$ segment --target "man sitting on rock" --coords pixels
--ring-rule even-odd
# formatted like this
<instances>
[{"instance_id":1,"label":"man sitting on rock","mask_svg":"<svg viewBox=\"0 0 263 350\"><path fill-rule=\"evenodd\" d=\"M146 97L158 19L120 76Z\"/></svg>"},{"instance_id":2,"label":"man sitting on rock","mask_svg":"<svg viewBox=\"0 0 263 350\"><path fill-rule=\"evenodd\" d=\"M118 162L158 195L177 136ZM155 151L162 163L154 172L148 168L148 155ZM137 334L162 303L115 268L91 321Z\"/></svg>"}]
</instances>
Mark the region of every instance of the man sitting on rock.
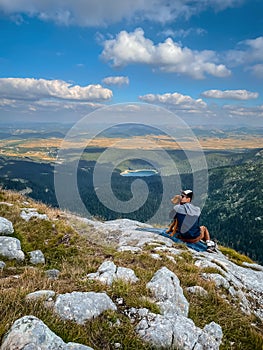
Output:
<instances>
[{"instance_id":1,"label":"man sitting on rock","mask_svg":"<svg viewBox=\"0 0 263 350\"><path fill-rule=\"evenodd\" d=\"M177 225L176 234L178 238L185 242L191 243L195 243L201 240L205 241L207 247L207 251L211 251L211 252L216 250L216 246L215 242L211 241L209 232L206 226L199 226L199 220L201 212L199 207L195 206L191 203L193 196L193 190L185 190L181 192L179 204L176 204L173 209L170 213L170 217L177 221Z\"/></svg>"}]
</instances>

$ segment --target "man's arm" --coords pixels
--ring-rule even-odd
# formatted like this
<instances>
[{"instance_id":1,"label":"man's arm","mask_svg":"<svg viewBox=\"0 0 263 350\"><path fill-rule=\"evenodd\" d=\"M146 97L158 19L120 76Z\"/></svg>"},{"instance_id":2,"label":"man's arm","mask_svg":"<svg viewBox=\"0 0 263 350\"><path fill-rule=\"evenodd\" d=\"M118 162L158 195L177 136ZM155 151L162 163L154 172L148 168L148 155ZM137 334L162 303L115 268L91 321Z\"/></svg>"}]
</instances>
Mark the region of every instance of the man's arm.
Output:
<instances>
[{"instance_id":1,"label":"man's arm","mask_svg":"<svg viewBox=\"0 0 263 350\"><path fill-rule=\"evenodd\" d=\"M175 218L177 212L176 208L177 209L180 202L180 195L175 195L171 200L171 202L175 205L169 214L169 218L171 219Z\"/></svg>"}]
</instances>

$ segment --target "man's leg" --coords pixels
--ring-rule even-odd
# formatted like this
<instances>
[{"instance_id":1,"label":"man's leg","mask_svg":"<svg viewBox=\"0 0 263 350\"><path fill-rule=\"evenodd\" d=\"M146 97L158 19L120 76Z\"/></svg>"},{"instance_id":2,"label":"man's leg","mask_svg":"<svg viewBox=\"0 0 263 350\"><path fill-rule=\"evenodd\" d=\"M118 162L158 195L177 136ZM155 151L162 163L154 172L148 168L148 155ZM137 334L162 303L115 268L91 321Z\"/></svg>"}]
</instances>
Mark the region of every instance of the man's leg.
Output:
<instances>
[{"instance_id":1,"label":"man's leg","mask_svg":"<svg viewBox=\"0 0 263 350\"><path fill-rule=\"evenodd\" d=\"M205 241L210 241L210 235L208 230L206 226L200 226L200 231L201 239L203 239Z\"/></svg>"},{"instance_id":2,"label":"man's leg","mask_svg":"<svg viewBox=\"0 0 263 350\"><path fill-rule=\"evenodd\" d=\"M200 226L200 230L202 238L205 242L207 246L207 250L210 251L214 251L216 250L216 246L215 242L211 241L210 239L210 235L208 230L206 226Z\"/></svg>"}]
</instances>

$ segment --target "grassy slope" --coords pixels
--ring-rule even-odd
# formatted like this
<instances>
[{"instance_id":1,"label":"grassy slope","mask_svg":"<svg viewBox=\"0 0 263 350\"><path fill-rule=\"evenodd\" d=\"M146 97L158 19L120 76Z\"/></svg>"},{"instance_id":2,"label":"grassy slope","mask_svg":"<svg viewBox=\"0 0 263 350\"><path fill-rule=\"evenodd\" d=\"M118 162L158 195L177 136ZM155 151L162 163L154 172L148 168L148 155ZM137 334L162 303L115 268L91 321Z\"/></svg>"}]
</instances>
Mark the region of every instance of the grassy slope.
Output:
<instances>
[{"instance_id":1,"label":"grassy slope","mask_svg":"<svg viewBox=\"0 0 263 350\"><path fill-rule=\"evenodd\" d=\"M26 260L22 263L11 261L6 261L7 267L0 272L0 308L1 312L0 323L0 340L15 320L24 315L32 314L40 318L59 336L66 342L73 341L88 345L96 349L114 349L114 343L122 343L122 349L151 349L137 338L132 325L129 320L124 314L124 310L130 307L146 307L155 312L159 312L157 306L151 302L149 292L146 288L146 284L152 277L155 272L164 265L177 274L190 305L190 316L198 326L202 327L210 321L218 322L223 328L224 337L221 349L249 349L253 350L262 349L263 341L259 321L252 317L245 316L232 301L223 299L215 289L212 282L204 281L200 276L201 272L211 272L206 269L201 270L194 265L194 261L191 254L185 250L180 256L175 256L176 264L172 262L163 254L162 261L153 259L150 255L153 247L148 246L143 253L118 252L110 245L104 246L97 238L97 243L92 242L91 226L70 226L63 213L9 191L0 191L0 202L14 203L12 207L0 203L0 215L12 221L15 229L15 236L21 240L23 250L26 254ZM41 303L25 303L25 296L29 293L41 289L51 289L58 293L77 291L106 291L113 301L120 297L124 299L124 305L118 307L117 313L107 312L82 326L63 321L53 315L49 309L43 307ZM95 272L101 263L107 259L112 259L116 265L133 268L140 281L133 285L121 282L116 282L110 287L86 279L86 273ZM27 223L20 218L20 208L25 206L34 207L41 213L45 213L49 216L50 221L32 219ZM46 264L42 266L30 266L27 253L35 249L41 249L46 257ZM194 285L200 285L208 291L208 297L198 297L188 294L185 288ZM45 270L50 268L58 268L61 273L59 280L51 280L46 277ZM244 258L229 249L226 253L236 260ZM28 204L23 203L27 200Z\"/></svg>"}]
</instances>

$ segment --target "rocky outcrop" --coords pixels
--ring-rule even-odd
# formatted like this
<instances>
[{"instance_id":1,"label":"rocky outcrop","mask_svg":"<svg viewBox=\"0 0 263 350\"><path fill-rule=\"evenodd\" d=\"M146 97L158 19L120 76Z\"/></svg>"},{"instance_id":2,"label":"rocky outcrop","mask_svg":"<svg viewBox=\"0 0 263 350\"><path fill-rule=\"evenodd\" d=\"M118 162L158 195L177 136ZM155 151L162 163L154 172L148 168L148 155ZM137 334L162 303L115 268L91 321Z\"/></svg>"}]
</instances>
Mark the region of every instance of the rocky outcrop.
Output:
<instances>
[{"instance_id":1,"label":"rocky outcrop","mask_svg":"<svg viewBox=\"0 0 263 350\"><path fill-rule=\"evenodd\" d=\"M223 287L226 293L230 293L238 302L242 311L247 314L254 314L263 321L263 287L262 283L263 277L263 272L261 266L256 264L251 264L245 263L245 266L240 266L228 260L222 253L218 252L214 257L209 254L196 254L196 266L201 267L211 267L218 270L220 274L208 273L201 275L206 279L213 280L217 288Z\"/></svg>"},{"instance_id":2,"label":"rocky outcrop","mask_svg":"<svg viewBox=\"0 0 263 350\"><path fill-rule=\"evenodd\" d=\"M158 348L190 350L204 349L217 350L219 349L223 335L221 327L217 324L213 322L205 326L203 330L196 326L192 320L181 315L174 316L170 314L165 317L164 316L151 313L148 313L136 327L137 332L144 341L149 343Z\"/></svg>"},{"instance_id":3,"label":"rocky outcrop","mask_svg":"<svg viewBox=\"0 0 263 350\"><path fill-rule=\"evenodd\" d=\"M75 219L91 227L95 238L102 237L103 242L115 247L118 252L129 251L133 253L146 252L146 246L151 245L151 251L147 253L163 265L146 285L152 297L151 301L158 306L160 313L154 313L146 308L125 308L123 298L114 298L115 303L106 293L84 292L75 291L70 293L57 294L52 290L39 290L27 295L26 301L31 302L40 299L45 307L49 307L63 320L69 320L78 324L82 325L87 321L97 317L107 310L120 313L128 317L138 336L152 347L162 348L199 350L206 349L215 350L219 349L223 336L221 325L211 321L202 329L196 326L193 320L188 317L189 304L177 275L165 266L168 259L176 264L175 256L182 253L182 248L174 246L172 240L150 231L152 226L126 219L109 221L104 223L75 217ZM218 293L224 297L231 297L238 302L241 310L247 314L254 314L263 321L263 267L257 264L251 264L245 263L241 266L236 265L219 251L214 254L206 252L197 252L184 246L191 253L196 267L200 269L200 277L213 282ZM15 322L3 340L0 350L15 349L19 350L44 349L74 349L85 350L92 349L84 345L72 343L66 343L49 329L42 321L33 316L24 316ZM87 275L88 280L95 280L105 284L105 291L117 279L123 280L127 283L137 283L139 280L132 269L115 265L113 256L109 260L105 260L99 267L97 271ZM5 259L24 260L25 255L18 239L9 236L12 232L12 223L4 221L3 230L4 236L0 234L0 254L4 261L0 264L0 269L5 269ZM29 263L34 265L45 262L45 258L40 249L26 253L31 257ZM185 289L190 293L194 293L204 297L208 292L200 286L196 285ZM45 272L49 279L58 279L60 271L53 269ZM23 220L30 220L36 209L27 211L28 216L23 216ZM203 267L214 272L202 273ZM48 218L34 216L40 219ZM137 229L144 228L143 232Z\"/></svg>"},{"instance_id":4,"label":"rocky outcrop","mask_svg":"<svg viewBox=\"0 0 263 350\"><path fill-rule=\"evenodd\" d=\"M160 307L161 314L146 313L146 314L137 325L136 329L139 335L143 340L148 342L153 346L165 348L188 349L205 349L209 343L209 349L214 350L219 349L223 335L220 325L213 322L205 326L203 330L195 326L194 322L188 318L189 304L183 293L179 280L175 274L165 267L163 268L157 271L147 286L151 291L154 296L158 306Z\"/></svg>"},{"instance_id":5,"label":"rocky outcrop","mask_svg":"<svg viewBox=\"0 0 263 350\"><path fill-rule=\"evenodd\" d=\"M240 304L240 309L247 314L254 314L263 321L263 268L261 265L244 263L242 267L232 262L223 254L219 251L215 254L204 252L197 252L188 248L195 260L195 265L200 268L209 267L218 270L218 274L212 273L203 274L203 278L214 281L217 288L223 288L226 293L230 293ZM111 236L114 244L119 251L124 251L128 250L132 252L142 251L146 245L151 244L156 252L166 253L166 257L173 260L173 256L183 252L173 247L173 243L170 239L151 232L151 226L139 222L126 219L120 220L114 220L103 223L80 218L80 222L87 222L89 226L93 226L95 231L103 234L103 238L107 241L111 241ZM137 231L143 227L144 231Z\"/></svg>"}]
</instances>

